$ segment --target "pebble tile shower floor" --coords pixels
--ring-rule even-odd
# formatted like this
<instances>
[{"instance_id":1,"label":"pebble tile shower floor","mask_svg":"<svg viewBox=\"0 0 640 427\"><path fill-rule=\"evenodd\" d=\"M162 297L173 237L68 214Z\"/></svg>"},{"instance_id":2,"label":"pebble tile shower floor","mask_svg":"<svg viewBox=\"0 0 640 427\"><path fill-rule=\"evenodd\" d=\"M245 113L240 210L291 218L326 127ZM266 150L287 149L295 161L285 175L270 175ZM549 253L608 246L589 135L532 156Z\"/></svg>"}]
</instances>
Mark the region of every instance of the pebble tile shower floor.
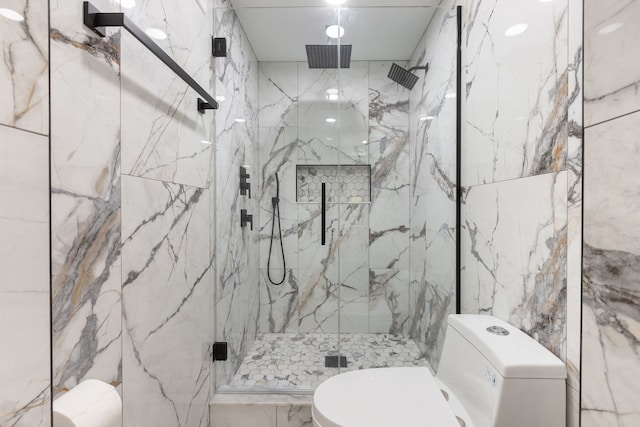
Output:
<instances>
[{"instance_id":1,"label":"pebble tile shower floor","mask_svg":"<svg viewBox=\"0 0 640 427\"><path fill-rule=\"evenodd\" d=\"M326 379L341 372L366 368L412 366L428 366L428 362L420 355L420 351L414 341L401 335L380 334L297 334L263 334L258 337L229 385L234 389L255 388L309 390L313 390ZM338 336L340 340L340 354L347 357L347 368L325 368L325 356L338 354Z\"/></svg>"}]
</instances>

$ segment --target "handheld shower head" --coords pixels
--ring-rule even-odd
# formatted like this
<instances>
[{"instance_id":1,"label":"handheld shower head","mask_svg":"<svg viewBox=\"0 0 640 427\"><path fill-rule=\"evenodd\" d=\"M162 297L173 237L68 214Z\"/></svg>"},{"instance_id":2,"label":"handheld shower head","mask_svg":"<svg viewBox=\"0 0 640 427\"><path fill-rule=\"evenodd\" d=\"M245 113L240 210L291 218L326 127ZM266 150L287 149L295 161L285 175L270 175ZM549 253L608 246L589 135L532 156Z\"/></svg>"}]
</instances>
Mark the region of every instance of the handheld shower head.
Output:
<instances>
[{"instance_id":1,"label":"handheld shower head","mask_svg":"<svg viewBox=\"0 0 640 427\"><path fill-rule=\"evenodd\" d=\"M388 77L395 82L410 90L413 88L418 80L418 76L412 73L411 71L418 70L423 70L428 71L428 63L423 66L416 66L411 68L407 70L395 63L393 63L389 72Z\"/></svg>"}]
</instances>

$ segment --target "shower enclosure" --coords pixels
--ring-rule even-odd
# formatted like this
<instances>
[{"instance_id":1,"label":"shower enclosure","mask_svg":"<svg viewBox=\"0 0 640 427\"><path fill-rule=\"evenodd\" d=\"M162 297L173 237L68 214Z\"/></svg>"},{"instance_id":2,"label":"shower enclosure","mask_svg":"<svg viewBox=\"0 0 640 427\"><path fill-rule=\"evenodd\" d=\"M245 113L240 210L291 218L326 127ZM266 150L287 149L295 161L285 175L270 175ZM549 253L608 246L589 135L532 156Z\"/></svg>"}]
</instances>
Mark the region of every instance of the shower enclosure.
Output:
<instances>
[{"instance_id":1,"label":"shower enclosure","mask_svg":"<svg viewBox=\"0 0 640 427\"><path fill-rule=\"evenodd\" d=\"M435 368L443 341L447 315L456 311L456 156L457 9L452 6L415 6L416 2L394 2L392 7L242 7L242 0L214 8L214 35L228 40L228 56L216 64L214 88L220 106L216 114L216 162L215 229L216 236L215 339L220 360L214 361L216 392L288 391L312 392L321 381L342 371L372 367L426 365ZM277 205L280 216L272 214Z\"/></svg>"}]
</instances>

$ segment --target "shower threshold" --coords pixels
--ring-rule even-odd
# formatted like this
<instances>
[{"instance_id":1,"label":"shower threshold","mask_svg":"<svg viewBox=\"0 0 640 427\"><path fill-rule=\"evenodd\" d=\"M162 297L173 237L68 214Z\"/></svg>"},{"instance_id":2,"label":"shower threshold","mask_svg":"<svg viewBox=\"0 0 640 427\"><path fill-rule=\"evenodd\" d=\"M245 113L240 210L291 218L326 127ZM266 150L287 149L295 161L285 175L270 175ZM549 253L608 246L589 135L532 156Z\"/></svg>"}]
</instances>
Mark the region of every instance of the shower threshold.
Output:
<instances>
[{"instance_id":1,"label":"shower threshold","mask_svg":"<svg viewBox=\"0 0 640 427\"><path fill-rule=\"evenodd\" d=\"M328 378L342 372L368 368L414 366L430 366L414 341L402 335L392 334L283 334L262 334L258 336L229 385L221 388L220 391L238 393L249 392L277 392L312 393L318 385ZM325 362L327 356L337 356L346 357L348 367L326 367Z\"/></svg>"}]
</instances>

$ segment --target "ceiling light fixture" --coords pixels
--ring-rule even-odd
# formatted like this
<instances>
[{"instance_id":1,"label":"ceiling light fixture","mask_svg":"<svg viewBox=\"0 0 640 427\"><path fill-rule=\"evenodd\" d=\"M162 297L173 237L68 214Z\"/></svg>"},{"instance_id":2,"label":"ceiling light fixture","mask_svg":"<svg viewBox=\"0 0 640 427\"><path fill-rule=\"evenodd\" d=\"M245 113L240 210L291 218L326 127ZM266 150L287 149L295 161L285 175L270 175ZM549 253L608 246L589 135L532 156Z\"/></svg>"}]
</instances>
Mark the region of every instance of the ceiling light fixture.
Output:
<instances>
[{"instance_id":1,"label":"ceiling light fixture","mask_svg":"<svg viewBox=\"0 0 640 427\"><path fill-rule=\"evenodd\" d=\"M135 0L114 0L115 2L119 4L124 8L132 8L136 6Z\"/></svg>"},{"instance_id":2,"label":"ceiling light fixture","mask_svg":"<svg viewBox=\"0 0 640 427\"><path fill-rule=\"evenodd\" d=\"M145 33L150 37L157 40L164 40L168 38L167 34L163 31L159 29L155 28L147 28L146 30L145 28Z\"/></svg>"},{"instance_id":3,"label":"ceiling light fixture","mask_svg":"<svg viewBox=\"0 0 640 427\"><path fill-rule=\"evenodd\" d=\"M335 123L336 121L336 119L331 117L327 118L324 120L328 123Z\"/></svg>"},{"instance_id":4,"label":"ceiling light fixture","mask_svg":"<svg viewBox=\"0 0 640 427\"><path fill-rule=\"evenodd\" d=\"M510 37L512 37L523 33L527 30L528 26L526 23L520 23L508 28L505 32L505 36Z\"/></svg>"},{"instance_id":5,"label":"ceiling light fixture","mask_svg":"<svg viewBox=\"0 0 640 427\"><path fill-rule=\"evenodd\" d=\"M326 0L327 3L331 5L340 5L346 2L346 0Z\"/></svg>"},{"instance_id":6,"label":"ceiling light fixture","mask_svg":"<svg viewBox=\"0 0 640 427\"><path fill-rule=\"evenodd\" d=\"M621 28L624 24L625 23L619 22L614 22L616 23L609 24L599 29L598 32L599 35L604 35L612 33L616 31Z\"/></svg>"},{"instance_id":7,"label":"ceiling light fixture","mask_svg":"<svg viewBox=\"0 0 640 427\"><path fill-rule=\"evenodd\" d=\"M0 8L0 16L2 16L8 19L13 21L20 22L24 21L24 16L19 13L11 9L5 8Z\"/></svg>"},{"instance_id":8,"label":"ceiling light fixture","mask_svg":"<svg viewBox=\"0 0 640 427\"><path fill-rule=\"evenodd\" d=\"M237 123L245 123L246 121L246 119L242 118L236 118L235 121Z\"/></svg>"},{"instance_id":9,"label":"ceiling light fixture","mask_svg":"<svg viewBox=\"0 0 640 427\"><path fill-rule=\"evenodd\" d=\"M362 143L362 144L366 144L369 142L367 140L363 140Z\"/></svg>"},{"instance_id":10,"label":"ceiling light fixture","mask_svg":"<svg viewBox=\"0 0 640 427\"><path fill-rule=\"evenodd\" d=\"M328 37L335 39L337 39L343 36L345 31L343 27L333 24L335 25L331 25L327 26L325 32Z\"/></svg>"}]
</instances>

